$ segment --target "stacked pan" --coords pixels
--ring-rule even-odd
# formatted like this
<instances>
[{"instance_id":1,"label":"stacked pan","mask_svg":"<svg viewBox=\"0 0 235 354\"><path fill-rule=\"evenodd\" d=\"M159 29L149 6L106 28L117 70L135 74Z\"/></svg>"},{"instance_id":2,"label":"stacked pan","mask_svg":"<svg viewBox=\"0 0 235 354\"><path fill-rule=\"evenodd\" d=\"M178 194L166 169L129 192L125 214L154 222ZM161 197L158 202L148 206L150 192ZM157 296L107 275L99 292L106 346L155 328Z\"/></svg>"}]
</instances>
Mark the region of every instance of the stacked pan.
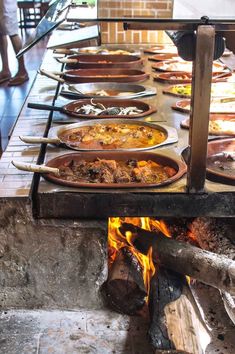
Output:
<instances>
[{"instance_id":1,"label":"stacked pan","mask_svg":"<svg viewBox=\"0 0 235 354\"><path fill-rule=\"evenodd\" d=\"M80 119L78 123L60 126L51 129L47 138L35 137L19 137L26 143L50 143L76 152L70 152L51 160L45 165L37 165L13 163L17 168L42 173L45 178L55 183L75 187L116 188L157 187L171 183L179 179L186 171L186 165L181 161L156 152L156 149L178 141L176 129L160 124L152 124L140 120L156 111L156 108L136 98L157 94L155 89L138 83L150 77L142 69L143 61L137 54L126 52L122 54L118 53L93 54L79 53L58 60L65 65L65 71L58 73L49 73L41 70L41 74L54 78L62 84L61 93L69 98L77 98L77 100L60 107L30 103L29 108L48 110L56 110L66 114L67 116Z\"/></svg>"},{"instance_id":2,"label":"stacked pan","mask_svg":"<svg viewBox=\"0 0 235 354\"><path fill-rule=\"evenodd\" d=\"M234 185L235 183L235 95L235 86L234 75L230 69L220 62L213 62L213 68L210 111L209 130L209 139L208 148L207 173L208 178L214 181ZM145 50L152 55L148 58L152 63L152 68L157 74L153 75L155 80L164 84L172 84L163 88L163 93L177 98L171 109L188 114L181 122L181 128L185 129L189 129L190 121L189 115L191 108L191 92L192 70L192 62L183 61L177 54L174 47L170 46L166 48L156 46ZM232 55L227 50L224 55Z\"/></svg>"}]
</instances>

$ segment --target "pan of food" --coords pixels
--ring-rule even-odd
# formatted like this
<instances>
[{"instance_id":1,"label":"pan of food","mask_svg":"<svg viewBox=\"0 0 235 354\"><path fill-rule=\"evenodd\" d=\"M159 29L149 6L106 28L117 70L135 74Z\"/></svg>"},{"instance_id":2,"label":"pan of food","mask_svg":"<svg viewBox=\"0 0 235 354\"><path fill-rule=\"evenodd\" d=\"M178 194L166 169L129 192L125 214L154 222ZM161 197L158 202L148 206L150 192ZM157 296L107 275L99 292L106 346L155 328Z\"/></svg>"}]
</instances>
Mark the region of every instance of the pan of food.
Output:
<instances>
[{"instance_id":1,"label":"pan of food","mask_svg":"<svg viewBox=\"0 0 235 354\"><path fill-rule=\"evenodd\" d=\"M160 61L175 60L180 60L180 57L176 55L178 54L166 53L167 54L163 53L162 54L158 54L151 56L148 57L148 60L153 61L162 62Z\"/></svg>"},{"instance_id":2,"label":"pan of food","mask_svg":"<svg viewBox=\"0 0 235 354\"><path fill-rule=\"evenodd\" d=\"M108 83L104 82L90 83L77 84L71 85L63 84L61 89L60 94L64 96L72 99L85 98L101 98L110 99L108 98L115 99L130 99L148 96L156 95L157 91L155 87L141 85L139 84L117 83L112 82Z\"/></svg>"},{"instance_id":3,"label":"pan of food","mask_svg":"<svg viewBox=\"0 0 235 354\"><path fill-rule=\"evenodd\" d=\"M211 100L210 109L210 113L231 114L235 114L235 97L226 97L222 98L212 98ZM183 99L178 101L171 107L175 110L177 110L183 112L189 113L191 108L191 100L189 99Z\"/></svg>"},{"instance_id":4,"label":"pan of food","mask_svg":"<svg viewBox=\"0 0 235 354\"><path fill-rule=\"evenodd\" d=\"M181 60L180 61L174 60L170 60L168 61L164 61L157 63L152 64L152 67L154 70L168 72L184 72L191 73L192 71L192 62L185 61ZM214 62L213 65L213 72L221 72L225 69L225 65L222 65L224 64L218 62Z\"/></svg>"},{"instance_id":5,"label":"pan of food","mask_svg":"<svg viewBox=\"0 0 235 354\"><path fill-rule=\"evenodd\" d=\"M214 97L235 97L235 83L226 82L222 83L223 82L219 83L213 83L211 87L211 96ZM191 84L181 84L177 85L174 85L163 89L163 93L183 98L186 98L191 96Z\"/></svg>"},{"instance_id":6,"label":"pan of food","mask_svg":"<svg viewBox=\"0 0 235 354\"><path fill-rule=\"evenodd\" d=\"M208 178L212 179L218 182L231 184L235 186L235 139L229 138L231 139L221 139L212 141L208 143L207 164L207 174Z\"/></svg>"},{"instance_id":7,"label":"pan of food","mask_svg":"<svg viewBox=\"0 0 235 354\"><path fill-rule=\"evenodd\" d=\"M99 54L110 55L131 55L140 56L140 52L139 50L131 49L127 47L123 46L119 47L111 46L110 45L108 49L106 46L95 46L97 47L92 47L74 48L70 49L66 48L59 48L54 51L54 53L59 54L63 54L67 55L74 54L90 54L95 55Z\"/></svg>"},{"instance_id":8,"label":"pan of food","mask_svg":"<svg viewBox=\"0 0 235 354\"><path fill-rule=\"evenodd\" d=\"M97 188L135 188L158 187L170 184L176 181L184 175L186 171L186 165L180 160L173 159L164 155L148 152L117 152L113 153L107 152L88 152L84 153L73 153L62 155L51 160L45 165L36 165L12 161L12 163L17 169L42 173L45 179L56 184L78 188L80 187Z\"/></svg>"},{"instance_id":9,"label":"pan of food","mask_svg":"<svg viewBox=\"0 0 235 354\"><path fill-rule=\"evenodd\" d=\"M158 44L158 45L150 47L151 48L146 48L144 49L144 53L157 54L173 54L178 55L178 52L176 46L172 44Z\"/></svg>"},{"instance_id":10,"label":"pan of food","mask_svg":"<svg viewBox=\"0 0 235 354\"><path fill-rule=\"evenodd\" d=\"M223 135L230 136L235 136L235 115L227 114L229 115L223 114L212 114L210 115L209 126L209 134L219 136ZM190 120L191 119L187 118L181 122L181 127L184 128L189 129Z\"/></svg>"},{"instance_id":11,"label":"pan of food","mask_svg":"<svg viewBox=\"0 0 235 354\"><path fill-rule=\"evenodd\" d=\"M74 68L72 69L81 68L79 69L86 68L132 68L139 67L143 65L143 59L137 56L129 55L111 55L99 54L97 55L75 55L64 58L56 58L61 63L66 64L66 68Z\"/></svg>"},{"instance_id":12,"label":"pan of food","mask_svg":"<svg viewBox=\"0 0 235 354\"><path fill-rule=\"evenodd\" d=\"M113 117L122 118L138 118L142 117L147 116L157 111L157 109L153 107L148 104L138 100L104 99L95 99L84 99L70 102L63 106L57 106L42 104L32 103L28 103L29 108L44 110L58 111L65 114L79 118L95 119L99 118L104 119L115 118Z\"/></svg>"},{"instance_id":13,"label":"pan of food","mask_svg":"<svg viewBox=\"0 0 235 354\"><path fill-rule=\"evenodd\" d=\"M180 84L191 83L192 81L192 73L182 72L164 72L157 74L153 74L153 79L156 81L164 83L175 84ZM232 76L232 73L227 71L223 71L225 72L214 72L212 76L212 82L216 82L225 81L227 80L227 78Z\"/></svg>"},{"instance_id":14,"label":"pan of food","mask_svg":"<svg viewBox=\"0 0 235 354\"><path fill-rule=\"evenodd\" d=\"M119 119L121 120L110 120L108 123L107 120L97 120L66 125L55 127L51 129L48 138L32 136L20 136L20 138L23 142L32 144L37 143L48 143L60 145L76 150L84 151L97 150L114 150L135 151L153 149L164 145L173 143L178 141L178 138L176 129L168 126L144 122Z\"/></svg>"},{"instance_id":15,"label":"pan of food","mask_svg":"<svg viewBox=\"0 0 235 354\"><path fill-rule=\"evenodd\" d=\"M143 81L149 78L149 74L148 74L143 71L135 69L121 69L123 68L115 69L103 69L98 68L94 69L75 69L67 70L64 72L50 72L43 70L39 70L39 73L62 83L68 82L69 83L77 83L98 82L134 82Z\"/></svg>"}]
</instances>

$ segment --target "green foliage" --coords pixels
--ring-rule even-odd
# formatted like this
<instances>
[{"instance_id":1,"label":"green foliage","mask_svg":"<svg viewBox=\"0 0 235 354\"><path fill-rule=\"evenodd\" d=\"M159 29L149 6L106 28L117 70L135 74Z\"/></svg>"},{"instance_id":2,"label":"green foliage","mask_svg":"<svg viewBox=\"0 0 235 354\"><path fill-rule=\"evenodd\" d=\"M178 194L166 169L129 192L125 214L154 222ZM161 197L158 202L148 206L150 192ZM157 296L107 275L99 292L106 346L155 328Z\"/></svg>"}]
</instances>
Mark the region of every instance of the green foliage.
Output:
<instances>
[{"instance_id":1,"label":"green foliage","mask_svg":"<svg viewBox=\"0 0 235 354\"><path fill-rule=\"evenodd\" d=\"M97 0L73 0L73 4L78 5L83 5L81 4L86 3L89 4L87 5L92 7L97 6Z\"/></svg>"}]
</instances>

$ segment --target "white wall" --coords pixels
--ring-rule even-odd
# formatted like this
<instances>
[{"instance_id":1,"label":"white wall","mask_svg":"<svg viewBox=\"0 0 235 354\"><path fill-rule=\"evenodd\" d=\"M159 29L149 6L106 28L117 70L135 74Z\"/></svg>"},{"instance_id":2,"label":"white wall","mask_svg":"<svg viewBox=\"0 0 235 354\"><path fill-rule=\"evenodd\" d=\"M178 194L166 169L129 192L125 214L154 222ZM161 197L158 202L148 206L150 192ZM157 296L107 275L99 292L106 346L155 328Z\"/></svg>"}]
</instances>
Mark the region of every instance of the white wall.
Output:
<instances>
[{"instance_id":1,"label":"white wall","mask_svg":"<svg viewBox=\"0 0 235 354\"><path fill-rule=\"evenodd\" d=\"M218 18L222 19L228 17L235 19L235 0L174 0L173 18L177 19L198 19L205 15L209 17L214 19Z\"/></svg>"}]
</instances>

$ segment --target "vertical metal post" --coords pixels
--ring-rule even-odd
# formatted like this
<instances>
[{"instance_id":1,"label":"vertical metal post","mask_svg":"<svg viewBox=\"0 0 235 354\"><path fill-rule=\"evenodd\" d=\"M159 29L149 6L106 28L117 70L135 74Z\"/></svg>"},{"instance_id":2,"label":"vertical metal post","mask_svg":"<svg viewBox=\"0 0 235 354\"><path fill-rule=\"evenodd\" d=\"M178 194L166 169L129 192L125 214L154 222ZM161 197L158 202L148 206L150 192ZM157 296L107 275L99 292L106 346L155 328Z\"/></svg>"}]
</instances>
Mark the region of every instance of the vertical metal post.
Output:
<instances>
[{"instance_id":1,"label":"vertical metal post","mask_svg":"<svg viewBox=\"0 0 235 354\"><path fill-rule=\"evenodd\" d=\"M212 69L214 49L215 29L213 26L207 25L200 25L197 30L196 53L195 59L193 63L193 70L192 91L190 119L189 143L190 151L187 180L187 191L190 193L199 193L204 191L204 187L206 175L206 160L207 154L208 132L209 119L210 99L211 89Z\"/></svg>"}]
</instances>

